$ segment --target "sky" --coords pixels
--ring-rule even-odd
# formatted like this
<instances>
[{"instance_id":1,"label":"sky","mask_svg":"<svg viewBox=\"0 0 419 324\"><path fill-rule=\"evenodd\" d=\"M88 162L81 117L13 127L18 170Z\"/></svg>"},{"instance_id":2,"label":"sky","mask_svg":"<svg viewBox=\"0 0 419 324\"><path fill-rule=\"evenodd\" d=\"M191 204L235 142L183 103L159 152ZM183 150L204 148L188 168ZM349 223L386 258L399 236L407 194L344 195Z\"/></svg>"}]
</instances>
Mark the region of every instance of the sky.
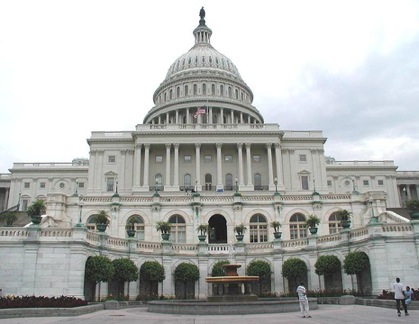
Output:
<instances>
[{"instance_id":1,"label":"sky","mask_svg":"<svg viewBox=\"0 0 419 324\"><path fill-rule=\"evenodd\" d=\"M279 123L281 130L321 130L326 138L325 155L340 161L393 160L399 171L419 170L419 0L361 0L263 0L259 1L211 0L155 0L151 1L63 0L44 1L0 0L0 173L7 173L15 162L70 162L75 158L89 158L89 147L86 141L93 131L133 131L153 105L152 94L164 79L171 64L194 45L193 29L198 26L200 8L204 6L206 13L206 25L213 30L211 42L214 48L231 59L254 94L253 104L263 115L266 123Z\"/></svg>"}]
</instances>

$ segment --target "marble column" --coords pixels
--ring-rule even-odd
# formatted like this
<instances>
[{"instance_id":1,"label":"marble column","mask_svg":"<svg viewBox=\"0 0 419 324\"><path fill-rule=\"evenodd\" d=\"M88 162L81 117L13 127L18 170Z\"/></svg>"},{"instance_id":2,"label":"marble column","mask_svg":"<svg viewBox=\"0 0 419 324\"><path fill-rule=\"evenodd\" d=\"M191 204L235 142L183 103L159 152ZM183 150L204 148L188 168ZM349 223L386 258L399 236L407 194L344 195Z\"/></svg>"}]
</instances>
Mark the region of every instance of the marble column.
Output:
<instances>
[{"instance_id":1,"label":"marble column","mask_svg":"<svg viewBox=\"0 0 419 324\"><path fill-rule=\"evenodd\" d=\"M221 150L222 146L222 143L216 143L217 153L217 188L216 186L217 191L221 191L223 190L222 171L222 154Z\"/></svg>"}]
</instances>

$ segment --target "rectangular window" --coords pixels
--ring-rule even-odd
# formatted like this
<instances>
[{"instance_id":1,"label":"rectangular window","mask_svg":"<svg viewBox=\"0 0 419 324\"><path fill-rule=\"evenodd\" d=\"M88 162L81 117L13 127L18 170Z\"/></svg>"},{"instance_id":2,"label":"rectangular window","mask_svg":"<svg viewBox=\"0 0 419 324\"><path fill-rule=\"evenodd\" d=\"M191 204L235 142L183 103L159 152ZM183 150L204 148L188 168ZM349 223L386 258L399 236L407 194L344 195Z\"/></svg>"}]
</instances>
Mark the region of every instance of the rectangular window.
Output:
<instances>
[{"instance_id":1,"label":"rectangular window","mask_svg":"<svg viewBox=\"0 0 419 324\"><path fill-rule=\"evenodd\" d=\"M27 210L29 201L27 199L23 199L22 202L22 211L26 211Z\"/></svg>"},{"instance_id":2,"label":"rectangular window","mask_svg":"<svg viewBox=\"0 0 419 324\"><path fill-rule=\"evenodd\" d=\"M84 188L85 186L84 182L79 182L78 185L79 188Z\"/></svg>"},{"instance_id":3,"label":"rectangular window","mask_svg":"<svg viewBox=\"0 0 419 324\"><path fill-rule=\"evenodd\" d=\"M254 155L253 157L253 161L256 162L260 162L260 156L258 155Z\"/></svg>"},{"instance_id":4,"label":"rectangular window","mask_svg":"<svg viewBox=\"0 0 419 324\"><path fill-rule=\"evenodd\" d=\"M113 192L114 190L114 185L115 179L112 177L108 177L106 182L107 184L107 191L109 192Z\"/></svg>"},{"instance_id":5,"label":"rectangular window","mask_svg":"<svg viewBox=\"0 0 419 324\"><path fill-rule=\"evenodd\" d=\"M192 159L191 155L185 155L184 158L184 162L187 163L191 163Z\"/></svg>"},{"instance_id":6,"label":"rectangular window","mask_svg":"<svg viewBox=\"0 0 419 324\"><path fill-rule=\"evenodd\" d=\"M307 162L307 156L304 154L300 154L299 157L300 162Z\"/></svg>"},{"instance_id":7,"label":"rectangular window","mask_svg":"<svg viewBox=\"0 0 419 324\"><path fill-rule=\"evenodd\" d=\"M205 155L204 160L207 164L208 163L212 162L212 156L210 155Z\"/></svg>"},{"instance_id":8,"label":"rectangular window","mask_svg":"<svg viewBox=\"0 0 419 324\"><path fill-rule=\"evenodd\" d=\"M233 157L230 155L225 155L224 160L225 158L225 162L231 163L233 161Z\"/></svg>"},{"instance_id":9,"label":"rectangular window","mask_svg":"<svg viewBox=\"0 0 419 324\"><path fill-rule=\"evenodd\" d=\"M327 186L331 187L332 185L332 181L331 180L327 180Z\"/></svg>"},{"instance_id":10,"label":"rectangular window","mask_svg":"<svg viewBox=\"0 0 419 324\"><path fill-rule=\"evenodd\" d=\"M41 189L45 189L46 187L46 183L44 182L40 182L40 187Z\"/></svg>"},{"instance_id":11,"label":"rectangular window","mask_svg":"<svg viewBox=\"0 0 419 324\"><path fill-rule=\"evenodd\" d=\"M369 180L363 180L363 185L365 186L369 186Z\"/></svg>"},{"instance_id":12,"label":"rectangular window","mask_svg":"<svg viewBox=\"0 0 419 324\"><path fill-rule=\"evenodd\" d=\"M108 163L115 163L116 162L116 158L115 155L109 155L108 158Z\"/></svg>"},{"instance_id":13,"label":"rectangular window","mask_svg":"<svg viewBox=\"0 0 419 324\"><path fill-rule=\"evenodd\" d=\"M307 190L309 189L308 182L308 176L301 176L301 180L302 188L303 190Z\"/></svg>"},{"instance_id":14,"label":"rectangular window","mask_svg":"<svg viewBox=\"0 0 419 324\"><path fill-rule=\"evenodd\" d=\"M384 180L378 180L378 184L379 186L383 186L384 184Z\"/></svg>"},{"instance_id":15,"label":"rectangular window","mask_svg":"<svg viewBox=\"0 0 419 324\"><path fill-rule=\"evenodd\" d=\"M27 189L31 188L30 187L30 183L29 182L25 182L24 184L24 188Z\"/></svg>"},{"instance_id":16,"label":"rectangular window","mask_svg":"<svg viewBox=\"0 0 419 324\"><path fill-rule=\"evenodd\" d=\"M156 163L162 163L163 161L163 156L159 155L156 155L155 159Z\"/></svg>"}]
</instances>

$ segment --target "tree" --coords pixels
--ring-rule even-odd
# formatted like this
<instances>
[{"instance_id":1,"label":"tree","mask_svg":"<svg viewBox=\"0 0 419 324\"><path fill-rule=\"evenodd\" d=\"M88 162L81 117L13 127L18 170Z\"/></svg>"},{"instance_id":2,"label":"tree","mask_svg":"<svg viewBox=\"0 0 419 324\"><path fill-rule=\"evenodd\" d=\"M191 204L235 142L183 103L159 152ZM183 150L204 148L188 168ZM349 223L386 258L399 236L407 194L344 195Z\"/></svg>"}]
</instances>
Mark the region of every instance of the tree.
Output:
<instances>
[{"instance_id":1,"label":"tree","mask_svg":"<svg viewBox=\"0 0 419 324\"><path fill-rule=\"evenodd\" d=\"M127 282L136 281L138 278L138 269L134 262L127 258L119 258L112 261L115 270L113 280L118 283L118 297L124 294L124 283Z\"/></svg>"},{"instance_id":2,"label":"tree","mask_svg":"<svg viewBox=\"0 0 419 324\"><path fill-rule=\"evenodd\" d=\"M324 275L325 285L325 289L337 286L341 287L342 283L341 282L341 270L342 266L340 261L337 256L331 255L323 255L319 256L315 264L315 270L316 274L320 275ZM335 283L333 276L335 273L335 279Z\"/></svg>"},{"instance_id":3,"label":"tree","mask_svg":"<svg viewBox=\"0 0 419 324\"><path fill-rule=\"evenodd\" d=\"M282 266L282 275L288 279L289 281L289 289L291 290L292 285L293 286L297 286L299 282L304 281L306 281L307 275L307 267L305 263L305 262L300 259L296 258L290 258L284 262Z\"/></svg>"},{"instance_id":4,"label":"tree","mask_svg":"<svg viewBox=\"0 0 419 324\"><path fill-rule=\"evenodd\" d=\"M165 271L163 266L159 262L155 261L147 261L140 267L140 281L144 283L145 287L143 292L152 298L156 298L158 294L158 282L162 282L165 278ZM142 285L139 286L142 287Z\"/></svg>"},{"instance_id":5,"label":"tree","mask_svg":"<svg viewBox=\"0 0 419 324\"><path fill-rule=\"evenodd\" d=\"M264 282L269 283L270 283L271 275L271 267L269 263L265 261L261 260L254 260L249 263L249 264L247 268L247 275L252 276L259 276L259 295L262 295L263 291L262 287Z\"/></svg>"},{"instance_id":6,"label":"tree","mask_svg":"<svg viewBox=\"0 0 419 324\"><path fill-rule=\"evenodd\" d=\"M175 273L175 280L180 282L183 283L184 296L183 297L185 300L187 297L187 284L190 283L195 283L199 278L199 271L198 267L194 264L184 262L179 264L176 268Z\"/></svg>"},{"instance_id":7,"label":"tree","mask_svg":"<svg viewBox=\"0 0 419 324\"><path fill-rule=\"evenodd\" d=\"M351 252L345 257L343 266L346 274L352 275L356 275L358 284L358 289L364 296L364 273L370 269L370 265L368 256L363 252L355 251L357 252Z\"/></svg>"},{"instance_id":8,"label":"tree","mask_svg":"<svg viewBox=\"0 0 419 324\"><path fill-rule=\"evenodd\" d=\"M319 256L315 264L315 271L317 275L331 274L336 272L340 272L341 268L341 263L339 259L336 256L332 255L321 255L323 256Z\"/></svg>"},{"instance_id":9,"label":"tree","mask_svg":"<svg viewBox=\"0 0 419 324\"><path fill-rule=\"evenodd\" d=\"M229 264L231 263L227 260L219 260L221 261L217 261L212 268L211 276L214 277L225 276L225 272L223 266L224 265Z\"/></svg>"},{"instance_id":10,"label":"tree","mask_svg":"<svg viewBox=\"0 0 419 324\"><path fill-rule=\"evenodd\" d=\"M85 276L88 281L94 282L93 288L93 292L92 296L94 296L94 291L97 283L102 282L106 282L113 279L114 274L115 270L111 260L105 256L100 255L98 256L89 257L86 262L86 270ZM100 296L100 285L99 287L99 298Z\"/></svg>"}]
</instances>

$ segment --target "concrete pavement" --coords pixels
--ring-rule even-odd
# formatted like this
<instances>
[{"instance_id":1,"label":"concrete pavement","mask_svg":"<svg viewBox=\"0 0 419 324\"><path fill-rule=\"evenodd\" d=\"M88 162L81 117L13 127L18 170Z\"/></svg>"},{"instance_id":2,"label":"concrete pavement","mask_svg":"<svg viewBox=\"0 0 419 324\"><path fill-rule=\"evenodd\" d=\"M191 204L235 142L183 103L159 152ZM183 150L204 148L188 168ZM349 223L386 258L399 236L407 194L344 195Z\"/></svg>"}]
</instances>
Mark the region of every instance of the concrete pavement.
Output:
<instances>
[{"instance_id":1,"label":"concrete pavement","mask_svg":"<svg viewBox=\"0 0 419 324\"><path fill-rule=\"evenodd\" d=\"M419 322L419 310L415 310L409 311L410 316L405 316L397 317L396 310L392 309L357 305L319 305L319 309L311 312L312 318L302 318L299 312L268 314L246 315L225 315L213 316L203 315L199 316L185 315L177 315L149 313L145 307L133 308L128 308L116 310L105 310L73 317L43 317L0 319L0 324L64 324L68 323L95 324L113 324L136 323L159 324L210 324L214 323L237 324L251 324L310 323L331 323L335 324L356 323L365 323L371 324L378 323L382 324L393 323L415 323Z\"/></svg>"}]
</instances>

